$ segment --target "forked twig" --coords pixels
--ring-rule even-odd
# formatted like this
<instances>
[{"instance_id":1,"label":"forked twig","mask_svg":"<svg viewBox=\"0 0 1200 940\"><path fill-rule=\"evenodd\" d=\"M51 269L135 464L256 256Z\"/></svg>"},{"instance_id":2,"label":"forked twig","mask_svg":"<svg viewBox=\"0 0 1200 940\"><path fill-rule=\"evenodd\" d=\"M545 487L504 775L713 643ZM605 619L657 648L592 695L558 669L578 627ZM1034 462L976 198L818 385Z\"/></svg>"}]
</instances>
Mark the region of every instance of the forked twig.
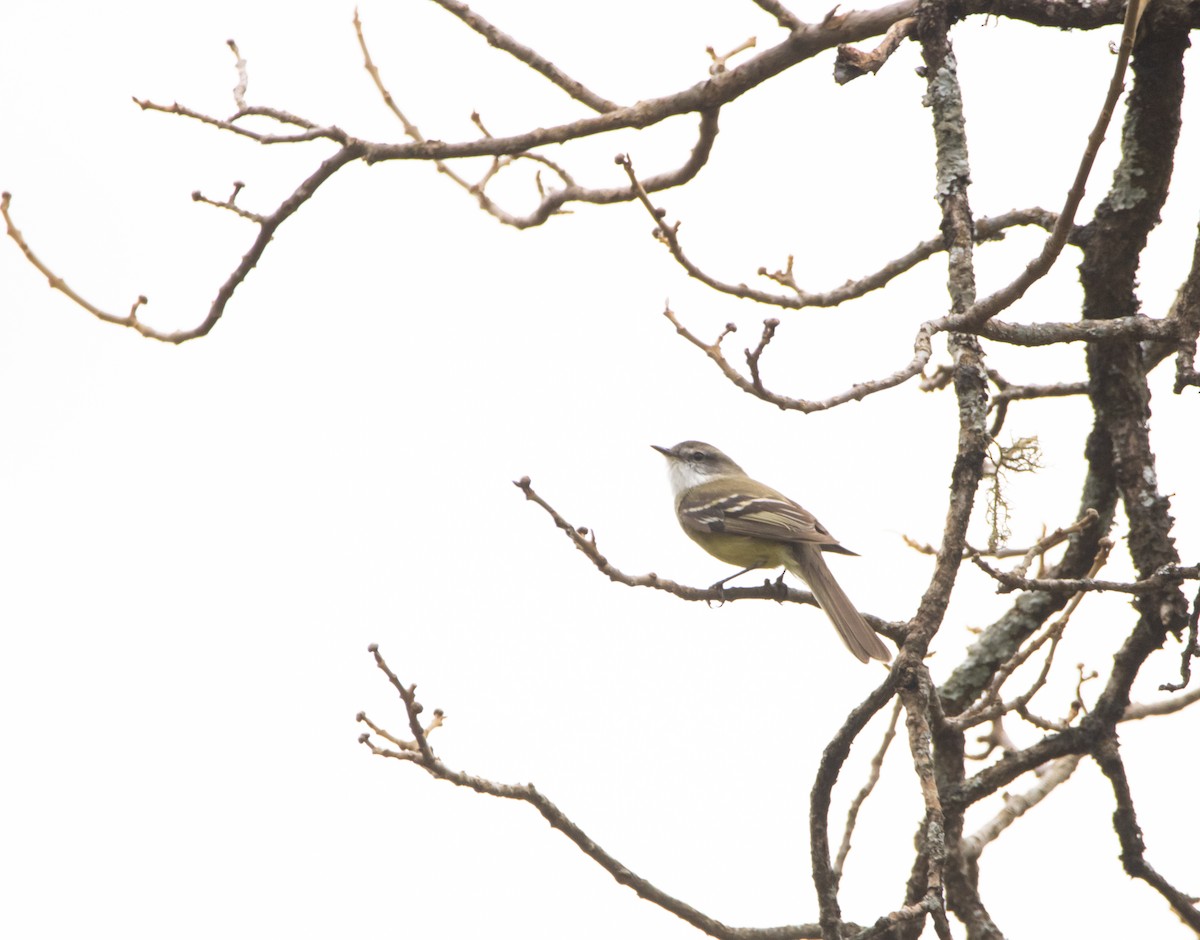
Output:
<instances>
[{"instance_id":1,"label":"forked twig","mask_svg":"<svg viewBox=\"0 0 1200 940\"><path fill-rule=\"evenodd\" d=\"M630 888L640 897L675 915L710 936L727 940L806 940L822 936L815 924L792 925L762 929L731 927L707 915L683 901L668 894L634 872L602 848L559 808L531 784L504 784L449 768L430 749L427 738L428 730L420 722L422 707L415 697L415 686L406 686L389 667L376 645L368 647L379 668L400 695L415 742L407 742L383 731L362 712L356 718L385 739L399 746L399 750L377 746L369 733L360 734L359 741L375 755L416 764L433 777L482 794L529 804L549 823L620 884Z\"/></svg>"}]
</instances>

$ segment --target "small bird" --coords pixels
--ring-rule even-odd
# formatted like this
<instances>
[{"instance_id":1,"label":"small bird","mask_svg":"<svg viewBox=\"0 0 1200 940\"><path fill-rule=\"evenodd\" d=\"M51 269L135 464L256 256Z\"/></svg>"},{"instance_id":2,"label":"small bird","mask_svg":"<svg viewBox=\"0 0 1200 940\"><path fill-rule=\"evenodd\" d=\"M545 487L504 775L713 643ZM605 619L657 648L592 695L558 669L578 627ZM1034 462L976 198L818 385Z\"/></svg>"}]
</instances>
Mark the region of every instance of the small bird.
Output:
<instances>
[{"instance_id":1,"label":"small bird","mask_svg":"<svg viewBox=\"0 0 1200 940\"><path fill-rule=\"evenodd\" d=\"M888 662L891 654L839 586L822 557L822 551L853 555L857 554L845 548L805 509L779 492L747 476L740 466L718 449L701 441L686 441L669 448L650 445L667 458L677 518L685 533L715 558L743 569L718 584L751 570L782 567L804 581L850 651L863 663L872 658Z\"/></svg>"}]
</instances>

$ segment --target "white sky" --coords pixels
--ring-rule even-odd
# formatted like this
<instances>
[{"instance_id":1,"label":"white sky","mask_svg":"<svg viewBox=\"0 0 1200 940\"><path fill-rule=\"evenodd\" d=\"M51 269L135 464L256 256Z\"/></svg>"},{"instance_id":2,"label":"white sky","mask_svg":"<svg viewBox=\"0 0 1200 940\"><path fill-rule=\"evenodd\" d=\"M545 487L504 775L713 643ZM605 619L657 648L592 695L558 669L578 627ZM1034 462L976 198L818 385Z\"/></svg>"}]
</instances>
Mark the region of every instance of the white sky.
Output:
<instances>
[{"instance_id":1,"label":"white sky","mask_svg":"<svg viewBox=\"0 0 1200 940\"><path fill-rule=\"evenodd\" d=\"M0 719L6 757L0 783L0 934L15 937L524 937L695 936L694 930L617 885L528 808L462 792L358 746L357 710L400 733L404 714L365 650L374 641L426 705L449 714L432 742L448 765L503 782L533 782L628 867L727 924L767 926L815 919L807 850L808 792L822 746L881 674L849 658L818 611L754 602L714 609L608 583L509 482L523 475L572 522L594 528L614 565L704 586L727 572L676 530L656 443L705 438L804 503L863 558L836 563L837 576L863 609L895 620L910 616L931 569L899 536L938 540L954 443L953 400L914 387L812 417L780 412L732 389L660 316L664 299L703 337L736 318L733 352L756 341L764 311L690 284L656 243L640 207L585 208L524 234L500 228L429 166L392 163L344 170L286 225L209 337L175 349L95 321L47 286L7 239L0 248L0 624ZM248 224L190 200L193 189L221 199L242 179L242 205L269 212L330 147L267 148L132 105L131 95L230 113L233 37L250 63L250 98L381 141L401 138L361 68L348 4L12 2L0 10L0 182L33 249L94 303L120 311L145 292L144 319L169 327L195 323L253 236ZM914 46L905 45L878 77L835 87L828 53L727 107L711 165L688 189L659 195L694 258L730 281L797 256L798 279L818 290L864 274L936 232L930 136ZM1060 202L1107 84L1113 31L1075 35L976 20L955 30L971 137L976 215ZM1188 936L1159 898L1120 872L1107 784L1087 762L1073 780L986 853L983 892L1001 927L1020 937L1065 924L1080 936ZM782 37L754 4L604 3L580 26L549 1L481 0L478 10L608 98L633 102L704 80L705 50ZM433 5L361 3L372 52L400 103L429 138L469 139L474 108L497 135L578 117L581 109ZM845 311L789 313L765 369L769 385L794 396L820 398L907 362L916 325L947 306L939 260ZM1129 727L1122 735L1152 865L1195 893L1197 816L1180 802L1200 719L1190 714ZM845 915L868 920L898 905L922 807L900 742L866 808L842 888ZM1082 400L1013 407L1007 430L1042 437L1047 469L1015 486L1014 543L1073 520L1089 412ZM554 153L589 185L620 185L613 154L629 151L642 174L679 164L692 144L693 119L589 142ZM1183 560L1199 553L1191 421L1170 393L1166 367L1153 401L1162 489L1173 494ZM1141 275L1145 312L1161 316L1183 277L1194 234L1199 190L1184 172ZM932 661L940 678L971 637L1007 605L968 567ZM1131 616L1119 597L1088 600L1059 661L1102 669ZM1082 378L1081 350L991 351L990 363L1018 382ZM1078 315L1073 253L1012 316L1061 320ZM981 291L1002 285L1041 244L1037 233L1016 233L980 254ZM872 728L855 752L835 801L835 830L883 730ZM1141 699L1177 675L1177 646L1148 666ZM1090 188L1084 219L1112 171L1114 129ZM1056 718L1070 697L1068 673L1037 702ZM1193 103L1178 167L1200 166ZM532 205L529 180L496 190Z\"/></svg>"}]
</instances>

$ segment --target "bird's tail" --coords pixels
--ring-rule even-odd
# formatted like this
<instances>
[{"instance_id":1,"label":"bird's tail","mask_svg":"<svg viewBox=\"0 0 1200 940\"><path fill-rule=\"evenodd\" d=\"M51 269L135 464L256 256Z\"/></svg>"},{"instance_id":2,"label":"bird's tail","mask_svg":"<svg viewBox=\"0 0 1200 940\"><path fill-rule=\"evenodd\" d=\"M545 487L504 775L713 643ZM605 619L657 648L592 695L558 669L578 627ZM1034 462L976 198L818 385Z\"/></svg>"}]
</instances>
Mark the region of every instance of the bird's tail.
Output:
<instances>
[{"instance_id":1,"label":"bird's tail","mask_svg":"<svg viewBox=\"0 0 1200 940\"><path fill-rule=\"evenodd\" d=\"M794 565L787 565L790 572L805 582L836 629L844 644L860 661L865 662L873 658L887 663L891 657L890 652L860 614L835 579L824 560L820 549L811 545L796 545L793 550Z\"/></svg>"}]
</instances>

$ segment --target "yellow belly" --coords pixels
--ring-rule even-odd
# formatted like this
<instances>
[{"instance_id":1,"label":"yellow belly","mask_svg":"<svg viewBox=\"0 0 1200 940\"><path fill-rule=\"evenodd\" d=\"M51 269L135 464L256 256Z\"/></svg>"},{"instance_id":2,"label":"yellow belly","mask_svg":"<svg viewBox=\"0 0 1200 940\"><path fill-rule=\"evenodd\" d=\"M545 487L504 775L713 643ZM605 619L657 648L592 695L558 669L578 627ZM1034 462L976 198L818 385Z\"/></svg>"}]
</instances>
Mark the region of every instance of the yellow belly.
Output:
<instances>
[{"instance_id":1,"label":"yellow belly","mask_svg":"<svg viewBox=\"0 0 1200 940\"><path fill-rule=\"evenodd\" d=\"M791 547L788 543L770 541L723 533L703 532L685 529L686 533L711 555L726 563L742 568L774 568L785 567L792 560Z\"/></svg>"}]
</instances>

